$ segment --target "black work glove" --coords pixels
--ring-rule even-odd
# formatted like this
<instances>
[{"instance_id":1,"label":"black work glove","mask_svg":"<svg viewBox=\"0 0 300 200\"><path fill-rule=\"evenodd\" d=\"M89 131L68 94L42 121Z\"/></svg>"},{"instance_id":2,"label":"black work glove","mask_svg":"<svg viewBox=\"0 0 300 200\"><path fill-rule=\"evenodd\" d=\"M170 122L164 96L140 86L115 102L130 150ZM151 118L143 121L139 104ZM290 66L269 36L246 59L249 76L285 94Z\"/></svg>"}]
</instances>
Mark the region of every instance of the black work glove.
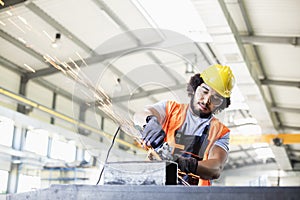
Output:
<instances>
[{"instance_id":1,"label":"black work glove","mask_svg":"<svg viewBox=\"0 0 300 200\"><path fill-rule=\"evenodd\" d=\"M186 157L175 155L177 156L173 156L175 157L175 162L178 163L178 168L183 172L187 173L191 173L195 174L198 166L198 162L197 159L196 159L192 157Z\"/></svg>"},{"instance_id":2,"label":"black work glove","mask_svg":"<svg viewBox=\"0 0 300 200\"><path fill-rule=\"evenodd\" d=\"M149 116L147 116L146 120L147 124L145 126L144 124L144 129L142 132L142 138L148 147L149 145L155 148L161 145L163 142L166 135L161 125L158 121L157 117L153 115Z\"/></svg>"}]
</instances>

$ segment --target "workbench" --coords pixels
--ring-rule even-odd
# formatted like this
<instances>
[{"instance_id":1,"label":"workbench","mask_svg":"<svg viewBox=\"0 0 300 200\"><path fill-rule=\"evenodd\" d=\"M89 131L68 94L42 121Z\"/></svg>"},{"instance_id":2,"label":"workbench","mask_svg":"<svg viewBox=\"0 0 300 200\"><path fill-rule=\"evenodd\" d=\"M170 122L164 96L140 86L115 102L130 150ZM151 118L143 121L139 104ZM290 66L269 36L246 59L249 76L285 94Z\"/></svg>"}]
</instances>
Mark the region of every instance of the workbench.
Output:
<instances>
[{"instance_id":1,"label":"workbench","mask_svg":"<svg viewBox=\"0 0 300 200\"><path fill-rule=\"evenodd\" d=\"M110 200L136 200L140 199L145 200L160 200L158 199L171 200L199 199L208 200L264 200L268 199L296 200L300 199L300 187L218 187L214 186L206 187L170 185L166 186L146 185L98 185L100 186L92 185L53 185L48 188L24 193L7 195L7 200L54 200L58 199L69 200L97 200L101 199Z\"/></svg>"}]
</instances>

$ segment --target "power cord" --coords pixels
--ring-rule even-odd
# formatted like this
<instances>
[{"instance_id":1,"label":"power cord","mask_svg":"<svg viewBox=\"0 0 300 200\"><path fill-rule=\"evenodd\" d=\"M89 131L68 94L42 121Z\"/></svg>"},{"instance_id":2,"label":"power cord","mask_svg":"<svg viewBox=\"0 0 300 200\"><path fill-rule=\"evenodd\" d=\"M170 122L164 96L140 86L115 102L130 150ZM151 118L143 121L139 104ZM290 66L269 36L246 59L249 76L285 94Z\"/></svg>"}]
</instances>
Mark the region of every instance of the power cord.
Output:
<instances>
[{"instance_id":1,"label":"power cord","mask_svg":"<svg viewBox=\"0 0 300 200\"><path fill-rule=\"evenodd\" d=\"M120 126L119 126L114 135L112 141L111 145L108 150L104 164L99 176L99 178L96 184L97 185L98 185L101 179L102 175L104 171L104 169L106 165L109 155L115 141L116 136L120 129Z\"/></svg>"}]
</instances>

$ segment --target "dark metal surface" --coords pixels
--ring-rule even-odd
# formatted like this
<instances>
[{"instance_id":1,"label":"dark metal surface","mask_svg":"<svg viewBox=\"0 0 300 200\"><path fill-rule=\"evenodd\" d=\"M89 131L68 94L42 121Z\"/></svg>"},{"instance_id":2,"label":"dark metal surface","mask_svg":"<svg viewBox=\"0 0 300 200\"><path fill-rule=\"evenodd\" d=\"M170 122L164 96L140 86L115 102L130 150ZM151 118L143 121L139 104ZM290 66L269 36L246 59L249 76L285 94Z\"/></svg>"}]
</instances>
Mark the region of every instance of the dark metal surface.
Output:
<instances>
[{"instance_id":1,"label":"dark metal surface","mask_svg":"<svg viewBox=\"0 0 300 200\"><path fill-rule=\"evenodd\" d=\"M159 186L168 185L177 185L177 164L173 162L165 161L129 161L127 162L113 162L107 163L104 169L104 185L161 185Z\"/></svg>"},{"instance_id":2,"label":"dark metal surface","mask_svg":"<svg viewBox=\"0 0 300 200\"><path fill-rule=\"evenodd\" d=\"M227 200L245 200L273 199L295 200L300 198L300 187L200 187L196 186L192 187L180 186L136 186L106 185L102 186L82 185L52 185L50 188L24 193L8 195L6 200L32 200L41 199L45 200L63 199L73 200L78 199L86 199L90 200L103 199L111 199L115 200L120 199L125 200L140 199L147 200L170 199L174 200L191 199L220 200L218 199Z\"/></svg>"}]
</instances>

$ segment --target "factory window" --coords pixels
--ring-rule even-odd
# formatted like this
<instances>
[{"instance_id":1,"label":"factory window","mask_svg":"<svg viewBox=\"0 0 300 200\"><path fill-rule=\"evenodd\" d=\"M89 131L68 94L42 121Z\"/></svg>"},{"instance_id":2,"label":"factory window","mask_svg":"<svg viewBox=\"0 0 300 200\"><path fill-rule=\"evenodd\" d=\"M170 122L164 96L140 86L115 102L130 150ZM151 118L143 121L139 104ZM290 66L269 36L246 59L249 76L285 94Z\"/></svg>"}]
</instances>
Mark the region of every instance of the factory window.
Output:
<instances>
[{"instance_id":1,"label":"factory window","mask_svg":"<svg viewBox=\"0 0 300 200\"><path fill-rule=\"evenodd\" d=\"M73 162L75 159L76 152L76 148L74 144L70 143L63 142L56 139L53 139L51 151L51 158L65 160L63 161L69 162Z\"/></svg>"},{"instance_id":2,"label":"factory window","mask_svg":"<svg viewBox=\"0 0 300 200\"><path fill-rule=\"evenodd\" d=\"M12 142L14 127L14 121L8 118L1 116L0 117L0 131L1 137L0 144L3 145L8 146L12 146Z\"/></svg>"},{"instance_id":3,"label":"factory window","mask_svg":"<svg viewBox=\"0 0 300 200\"><path fill-rule=\"evenodd\" d=\"M7 187L8 176L8 172L3 170L0 170L0 181L1 179L0 184L0 194L5 193L6 193Z\"/></svg>"},{"instance_id":4,"label":"factory window","mask_svg":"<svg viewBox=\"0 0 300 200\"><path fill-rule=\"evenodd\" d=\"M89 151L85 150L84 159L85 161L90 162L91 158L91 153L90 155Z\"/></svg>"},{"instance_id":5,"label":"factory window","mask_svg":"<svg viewBox=\"0 0 300 200\"><path fill-rule=\"evenodd\" d=\"M48 131L40 129L35 129L37 130L31 130L27 132L26 139L25 150L31 151L43 156L46 156L47 154L48 136Z\"/></svg>"},{"instance_id":6,"label":"factory window","mask_svg":"<svg viewBox=\"0 0 300 200\"><path fill-rule=\"evenodd\" d=\"M36 176L32 176L20 174L19 178L18 187L18 193L23 192L32 191L40 188L41 186L41 182L40 177Z\"/></svg>"}]
</instances>

